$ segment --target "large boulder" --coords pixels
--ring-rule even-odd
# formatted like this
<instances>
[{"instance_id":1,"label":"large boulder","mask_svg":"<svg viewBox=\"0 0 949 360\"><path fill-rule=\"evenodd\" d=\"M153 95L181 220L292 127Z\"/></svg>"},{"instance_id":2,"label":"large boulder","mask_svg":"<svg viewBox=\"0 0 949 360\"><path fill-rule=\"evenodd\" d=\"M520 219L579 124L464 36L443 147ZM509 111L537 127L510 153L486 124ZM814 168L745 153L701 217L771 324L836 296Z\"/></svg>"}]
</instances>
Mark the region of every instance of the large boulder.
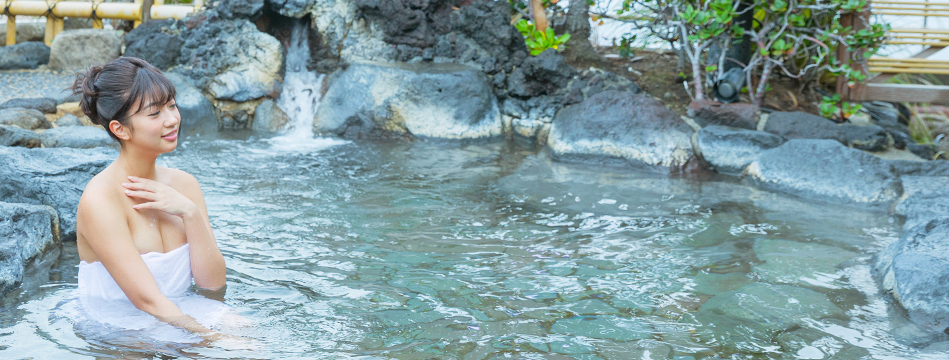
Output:
<instances>
[{"instance_id":1,"label":"large boulder","mask_svg":"<svg viewBox=\"0 0 949 360\"><path fill-rule=\"evenodd\" d=\"M565 107L555 116L547 141L552 156L559 160L591 162L621 162L638 168L661 169L676 171L685 169L689 163L697 160L691 144L693 129L679 117L666 108L656 99L644 94L616 91L606 91L597 94L578 104Z\"/></svg>"},{"instance_id":2,"label":"large boulder","mask_svg":"<svg viewBox=\"0 0 949 360\"><path fill-rule=\"evenodd\" d=\"M55 209L60 220L62 239L67 240L75 239L76 211L79 199L88 181L107 166L118 155L115 150L103 148L87 149L57 148L50 149L42 148L28 149L17 147L0 147L0 173L0 200L8 202L33 204L50 206Z\"/></svg>"},{"instance_id":3,"label":"large boulder","mask_svg":"<svg viewBox=\"0 0 949 360\"><path fill-rule=\"evenodd\" d=\"M183 22L178 20L166 19L162 20L152 20L145 22L125 35L125 49L124 56L141 58L157 68L165 70L177 65L179 55L179 51L184 43L181 37Z\"/></svg>"},{"instance_id":4,"label":"large boulder","mask_svg":"<svg viewBox=\"0 0 949 360\"><path fill-rule=\"evenodd\" d=\"M27 42L43 42L45 35L45 24L42 22L17 22L16 27L16 44ZM5 25L0 28L0 46L6 46L6 37L7 29Z\"/></svg>"},{"instance_id":5,"label":"large boulder","mask_svg":"<svg viewBox=\"0 0 949 360\"><path fill-rule=\"evenodd\" d=\"M206 21L194 29L185 33L185 40L178 59L180 66L175 70L189 77L192 83L200 89L205 90L216 99L241 102L260 98L277 90L280 69L283 63L283 49L279 41L271 35L258 31L254 24L246 20L228 20L224 21Z\"/></svg>"},{"instance_id":6,"label":"large boulder","mask_svg":"<svg viewBox=\"0 0 949 360\"><path fill-rule=\"evenodd\" d=\"M80 126L82 127L70 126L60 127L47 130L40 134L42 145L47 148L61 147L80 148L111 147L118 148L119 144L116 140L112 139L105 129L98 126L94 127Z\"/></svg>"},{"instance_id":7,"label":"large boulder","mask_svg":"<svg viewBox=\"0 0 949 360\"><path fill-rule=\"evenodd\" d=\"M23 129L17 126L5 125L0 124L0 146L16 146L32 148L41 146L41 141L39 135L34 131Z\"/></svg>"},{"instance_id":8,"label":"large boulder","mask_svg":"<svg viewBox=\"0 0 949 360\"><path fill-rule=\"evenodd\" d=\"M90 66L105 64L121 56L122 39L118 31L99 29L77 29L75 30L66 30L58 34L52 42L49 63L49 68L53 70L70 71L84 70Z\"/></svg>"},{"instance_id":9,"label":"large boulder","mask_svg":"<svg viewBox=\"0 0 949 360\"><path fill-rule=\"evenodd\" d=\"M900 215L905 216L904 231L935 218L942 216L949 215L949 193L945 190L949 188L949 176L900 176L904 191L901 201L895 206L895 212Z\"/></svg>"},{"instance_id":10,"label":"large boulder","mask_svg":"<svg viewBox=\"0 0 949 360\"><path fill-rule=\"evenodd\" d=\"M764 152L747 168L747 172L758 185L765 188L823 201L842 203L850 205L881 208L889 206L901 195L902 189L898 176L894 174L886 161L862 151L846 147L834 140L813 140L793 139L780 146Z\"/></svg>"},{"instance_id":11,"label":"large boulder","mask_svg":"<svg viewBox=\"0 0 949 360\"><path fill-rule=\"evenodd\" d=\"M401 134L425 138L458 139L475 139L495 137L501 135L501 121L497 102L487 79L481 71L463 65L421 63L417 64L358 62L332 75L313 124L314 131L353 136L380 134Z\"/></svg>"},{"instance_id":12,"label":"large boulder","mask_svg":"<svg viewBox=\"0 0 949 360\"><path fill-rule=\"evenodd\" d=\"M202 134L215 133L219 128L219 122L217 114L214 107L204 94L193 85L183 76L173 72L169 72L164 74L172 83L175 87L177 92L176 101L181 119L180 129L182 135Z\"/></svg>"},{"instance_id":13,"label":"large boulder","mask_svg":"<svg viewBox=\"0 0 949 360\"><path fill-rule=\"evenodd\" d=\"M770 115L764 127L765 131L781 136L786 139L833 139L847 146L868 151L877 151L884 150L888 143L886 131L881 127L874 125L861 126L852 124L837 124L828 119L803 112L775 112Z\"/></svg>"},{"instance_id":14,"label":"large boulder","mask_svg":"<svg viewBox=\"0 0 949 360\"><path fill-rule=\"evenodd\" d=\"M703 158L719 172L729 174L739 174L764 151L778 146L784 143L784 139L776 135L761 131L749 130L717 125L703 127L698 133L698 145Z\"/></svg>"},{"instance_id":15,"label":"large boulder","mask_svg":"<svg viewBox=\"0 0 949 360\"><path fill-rule=\"evenodd\" d=\"M906 231L899 240L891 244L877 256L874 270L881 281L883 289L891 295L901 307L905 309L911 320L924 327L935 331L944 332L949 326L949 216L943 216L920 224Z\"/></svg>"},{"instance_id":16,"label":"large boulder","mask_svg":"<svg viewBox=\"0 0 949 360\"><path fill-rule=\"evenodd\" d=\"M0 294L3 294L17 285L23 279L24 271L31 261L48 250L60 246L60 237L58 231L58 219L54 210L48 206L0 202Z\"/></svg>"},{"instance_id":17,"label":"large boulder","mask_svg":"<svg viewBox=\"0 0 949 360\"><path fill-rule=\"evenodd\" d=\"M0 47L0 70L33 69L46 64L50 61L50 48L41 42L28 41L10 46Z\"/></svg>"},{"instance_id":18,"label":"large boulder","mask_svg":"<svg viewBox=\"0 0 949 360\"><path fill-rule=\"evenodd\" d=\"M50 98L14 98L16 99L11 99L0 104L0 109L14 108L15 107L27 109L34 109L46 114L53 114L57 112L57 100Z\"/></svg>"},{"instance_id":19,"label":"large boulder","mask_svg":"<svg viewBox=\"0 0 949 360\"><path fill-rule=\"evenodd\" d=\"M14 125L22 128L31 130L40 129L48 129L52 127L52 125L43 114L42 112L33 109L13 108L8 108L6 109L0 109L0 124L5 125Z\"/></svg>"},{"instance_id":20,"label":"large boulder","mask_svg":"<svg viewBox=\"0 0 949 360\"><path fill-rule=\"evenodd\" d=\"M530 97L541 95L555 94L558 90L565 88L578 72L568 64L562 55L556 49L548 49L537 56L529 58L523 61L522 65L514 70L507 79L509 94L521 97Z\"/></svg>"}]
</instances>

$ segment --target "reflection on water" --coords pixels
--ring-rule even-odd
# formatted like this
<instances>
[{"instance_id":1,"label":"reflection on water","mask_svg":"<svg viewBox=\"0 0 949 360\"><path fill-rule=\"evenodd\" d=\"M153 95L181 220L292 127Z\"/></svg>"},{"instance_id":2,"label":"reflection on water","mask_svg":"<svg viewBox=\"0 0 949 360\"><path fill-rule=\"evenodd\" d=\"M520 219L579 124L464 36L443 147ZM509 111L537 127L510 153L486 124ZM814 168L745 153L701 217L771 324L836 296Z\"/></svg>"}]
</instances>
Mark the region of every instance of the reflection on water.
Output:
<instances>
[{"instance_id":1,"label":"reflection on water","mask_svg":"<svg viewBox=\"0 0 949 360\"><path fill-rule=\"evenodd\" d=\"M871 255L896 238L898 226L887 215L821 205L745 187L727 179L701 182L612 169L550 162L546 156L505 144L455 145L422 142L393 144L324 142L310 149L280 147L280 141L227 139L187 142L160 162L190 171L202 183L216 235L228 264L228 290L224 300L255 325L232 332L255 340L256 351L187 344L130 344L121 341L85 340L70 319L56 316L56 307L75 289L75 244L66 244L58 266L0 304L0 358L153 357L159 355L213 358L399 358L480 359L494 358L663 359L742 358L944 358L946 335L921 332L889 308L869 274Z\"/></svg>"}]
</instances>

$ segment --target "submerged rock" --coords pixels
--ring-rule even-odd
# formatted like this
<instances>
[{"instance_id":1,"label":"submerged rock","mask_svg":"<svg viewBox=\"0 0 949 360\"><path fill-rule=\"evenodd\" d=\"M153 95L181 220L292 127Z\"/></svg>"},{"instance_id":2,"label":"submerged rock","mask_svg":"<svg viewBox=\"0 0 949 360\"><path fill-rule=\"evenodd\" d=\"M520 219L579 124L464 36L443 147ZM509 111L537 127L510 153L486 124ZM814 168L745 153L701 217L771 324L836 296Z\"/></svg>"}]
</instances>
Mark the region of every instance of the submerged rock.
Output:
<instances>
[{"instance_id":1,"label":"submerged rock","mask_svg":"<svg viewBox=\"0 0 949 360\"><path fill-rule=\"evenodd\" d=\"M786 285L776 285L759 282L754 282L737 290L716 295L703 304L695 318L709 330L709 334L723 343L735 346L755 346L771 342L773 337L785 330L804 325L807 320L843 316L844 312L822 294L808 289Z\"/></svg>"},{"instance_id":2,"label":"submerged rock","mask_svg":"<svg viewBox=\"0 0 949 360\"><path fill-rule=\"evenodd\" d=\"M20 128L20 127L9 125L0 125L0 146L15 146L32 148L41 146L41 141L39 136L36 132Z\"/></svg>"},{"instance_id":3,"label":"submerged rock","mask_svg":"<svg viewBox=\"0 0 949 360\"><path fill-rule=\"evenodd\" d=\"M697 160L691 144L692 128L658 101L647 95L616 91L604 91L578 104L565 107L554 118L547 143L553 157L557 160L587 162L618 162L638 168L671 171L683 171L688 164Z\"/></svg>"},{"instance_id":4,"label":"submerged rock","mask_svg":"<svg viewBox=\"0 0 949 360\"><path fill-rule=\"evenodd\" d=\"M875 207L887 207L902 194L899 178L894 174L886 161L862 151L846 147L833 140L811 140L793 139L778 147L766 151L747 168L747 172L756 183L761 187L809 198L852 205Z\"/></svg>"},{"instance_id":5,"label":"submerged rock","mask_svg":"<svg viewBox=\"0 0 949 360\"><path fill-rule=\"evenodd\" d=\"M16 147L0 147L0 173L0 201L52 206L56 211L60 220L62 239L67 240L75 239L75 231L76 211L81 194L87 183L92 177L106 167L117 155L115 150L103 148L84 149L62 148L44 148L28 149Z\"/></svg>"},{"instance_id":6,"label":"submerged rock","mask_svg":"<svg viewBox=\"0 0 949 360\"><path fill-rule=\"evenodd\" d=\"M118 31L99 29L78 29L74 30L66 30L56 35L50 48L49 69L56 70L78 71L84 70L90 66L105 64L121 56L122 39Z\"/></svg>"},{"instance_id":7,"label":"submerged rock","mask_svg":"<svg viewBox=\"0 0 949 360\"><path fill-rule=\"evenodd\" d=\"M57 112L57 102L55 99L47 98L15 98L17 99L12 99L0 104L0 109L13 108L35 109L45 114L53 114Z\"/></svg>"},{"instance_id":8,"label":"submerged rock","mask_svg":"<svg viewBox=\"0 0 949 360\"><path fill-rule=\"evenodd\" d=\"M698 145L704 159L720 173L733 174L739 174L764 151L778 146L784 143L784 138L766 132L726 127L726 126L713 125L702 128L698 133Z\"/></svg>"},{"instance_id":9,"label":"submerged rock","mask_svg":"<svg viewBox=\"0 0 949 360\"><path fill-rule=\"evenodd\" d=\"M758 259L764 262L755 266L754 270L763 281L803 286L822 286L827 277L832 277L838 270L839 265L857 256L855 253L832 246L824 245L810 242L806 243L791 241L760 238L755 241L753 248ZM820 276L826 278L821 280L813 277Z\"/></svg>"},{"instance_id":10,"label":"submerged rock","mask_svg":"<svg viewBox=\"0 0 949 360\"><path fill-rule=\"evenodd\" d=\"M837 124L828 119L803 112L775 112L770 115L765 125L764 130L787 139L834 139L847 146L868 151L877 151L884 150L887 145L887 135L884 129L876 125L862 126L851 124Z\"/></svg>"},{"instance_id":11,"label":"submerged rock","mask_svg":"<svg viewBox=\"0 0 949 360\"><path fill-rule=\"evenodd\" d=\"M332 75L326 92L317 111L313 126L314 132L326 132L349 137L372 136L387 134L401 134L425 138L458 139L475 139L495 137L501 135L501 122L497 101L485 76L481 71L466 66L451 64L418 64L358 62Z\"/></svg>"},{"instance_id":12,"label":"submerged rock","mask_svg":"<svg viewBox=\"0 0 949 360\"><path fill-rule=\"evenodd\" d=\"M0 70L34 69L49 62L50 56L50 47L39 41L30 41L26 42L18 42L16 45L0 47Z\"/></svg>"},{"instance_id":13,"label":"submerged rock","mask_svg":"<svg viewBox=\"0 0 949 360\"><path fill-rule=\"evenodd\" d=\"M877 257L874 269L881 281L883 290L891 294L896 302L906 311L912 321L928 329L941 332L949 328L949 216L942 216L913 227L905 232L901 238L884 249Z\"/></svg>"},{"instance_id":14,"label":"submerged rock","mask_svg":"<svg viewBox=\"0 0 949 360\"><path fill-rule=\"evenodd\" d=\"M58 220L55 210L47 206L0 202L0 295L15 287L22 280L25 269L30 262L48 250L61 244L58 229Z\"/></svg>"},{"instance_id":15,"label":"submerged rock","mask_svg":"<svg viewBox=\"0 0 949 360\"><path fill-rule=\"evenodd\" d=\"M9 108L5 109L0 109L0 124L7 125L14 125L24 129L32 130L41 129L48 129L52 127L52 125L40 111L32 109L16 108Z\"/></svg>"},{"instance_id":16,"label":"submerged rock","mask_svg":"<svg viewBox=\"0 0 949 360\"><path fill-rule=\"evenodd\" d=\"M47 130L40 134L41 141L44 147L49 148L59 147L82 148L109 147L118 148L119 144L116 140L112 139L104 129L98 126L94 127L68 127L59 127Z\"/></svg>"}]
</instances>

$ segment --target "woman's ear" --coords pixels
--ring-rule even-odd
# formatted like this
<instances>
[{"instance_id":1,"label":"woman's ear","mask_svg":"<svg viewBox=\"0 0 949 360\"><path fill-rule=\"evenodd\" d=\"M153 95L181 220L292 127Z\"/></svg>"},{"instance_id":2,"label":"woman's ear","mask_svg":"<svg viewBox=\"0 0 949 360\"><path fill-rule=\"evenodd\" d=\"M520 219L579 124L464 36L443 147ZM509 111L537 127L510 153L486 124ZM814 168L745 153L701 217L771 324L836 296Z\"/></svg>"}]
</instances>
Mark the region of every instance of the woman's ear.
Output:
<instances>
[{"instance_id":1,"label":"woman's ear","mask_svg":"<svg viewBox=\"0 0 949 360\"><path fill-rule=\"evenodd\" d=\"M121 140L128 141L131 137L131 133L129 127L122 124L116 120L111 120L109 124L109 128L112 133Z\"/></svg>"}]
</instances>

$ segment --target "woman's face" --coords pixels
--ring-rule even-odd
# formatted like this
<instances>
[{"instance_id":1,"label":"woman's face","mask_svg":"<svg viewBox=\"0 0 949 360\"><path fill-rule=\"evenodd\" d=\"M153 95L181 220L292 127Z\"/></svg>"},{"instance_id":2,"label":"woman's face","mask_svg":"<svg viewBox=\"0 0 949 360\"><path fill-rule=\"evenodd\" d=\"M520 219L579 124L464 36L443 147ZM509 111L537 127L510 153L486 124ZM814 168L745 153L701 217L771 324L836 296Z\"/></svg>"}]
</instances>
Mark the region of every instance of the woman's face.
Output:
<instances>
[{"instance_id":1,"label":"woman's face","mask_svg":"<svg viewBox=\"0 0 949 360\"><path fill-rule=\"evenodd\" d=\"M129 118L130 132L130 138L125 142L125 146L134 146L160 153L170 152L176 148L180 121L180 116L175 99L164 104L146 104L140 111Z\"/></svg>"}]
</instances>

